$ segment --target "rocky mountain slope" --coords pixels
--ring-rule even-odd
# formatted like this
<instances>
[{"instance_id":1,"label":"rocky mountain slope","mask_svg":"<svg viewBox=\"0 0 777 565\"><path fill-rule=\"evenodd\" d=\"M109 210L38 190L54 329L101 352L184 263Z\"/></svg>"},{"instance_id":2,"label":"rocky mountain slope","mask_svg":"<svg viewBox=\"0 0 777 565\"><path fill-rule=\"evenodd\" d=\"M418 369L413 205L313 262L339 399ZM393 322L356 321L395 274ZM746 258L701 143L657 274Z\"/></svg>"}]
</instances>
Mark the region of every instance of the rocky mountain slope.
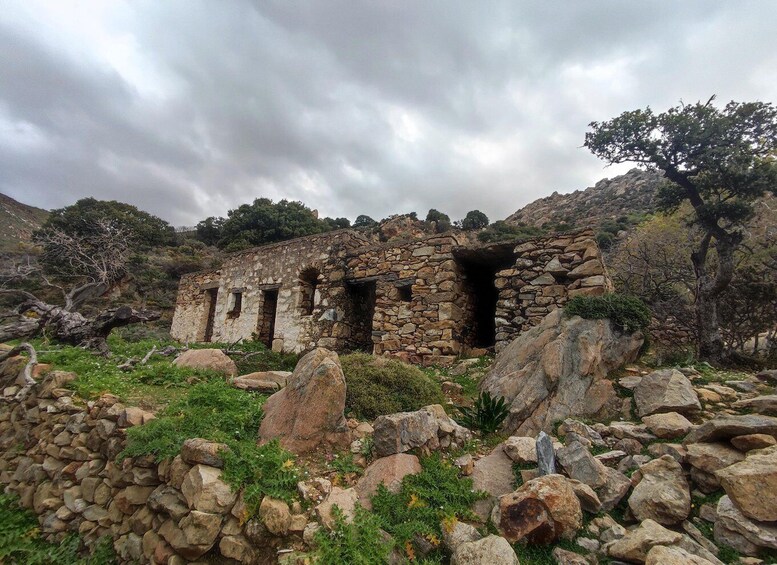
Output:
<instances>
[{"instance_id":1,"label":"rocky mountain slope","mask_svg":"<svg viewBox=\"0 0 777 565\"><path fill-rule=\"evenodd\" d=\"M547 197L539 199L527 205L508 217L505 222L516 225L521 223L535 227L541 227L546 224L552 225L565 224L577 227L599 227L607 220L614 220L622 216L651 214L655 208L654 202L656 193L662 181L662 174L633 168L626 174L597 182L595 186L565 194L554 193Z\"/></svg>"},{"instance_id":2,"label":"rocky mountain slope","mask_svg":"<svg viewBox=\"0 0 777 565\"><path fill-rule=\"evenodd\" d=\"M0 251L13 251L20 242L30 241L33 231L40 227L48 215L48 211L23 204L4 194L0 194Z\"/></svg>"}]
</instances>

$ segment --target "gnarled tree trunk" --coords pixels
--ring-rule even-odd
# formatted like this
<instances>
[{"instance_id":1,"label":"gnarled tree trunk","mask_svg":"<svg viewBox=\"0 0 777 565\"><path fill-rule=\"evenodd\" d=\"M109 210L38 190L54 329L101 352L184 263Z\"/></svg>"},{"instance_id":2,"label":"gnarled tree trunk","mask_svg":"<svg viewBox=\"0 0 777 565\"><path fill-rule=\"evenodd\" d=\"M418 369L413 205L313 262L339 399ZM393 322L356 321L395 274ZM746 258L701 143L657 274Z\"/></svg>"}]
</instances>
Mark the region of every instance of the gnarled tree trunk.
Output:
<instances>
[{"instance_id":1,"label":"gnarled tree trunk","mask_svg":"<svg viewBox=\"0 0 777 565\"><path fill-rule=\"evenodd\" d=\"M0 327L0 342L16 339L34 337L46 332L57 341L73 345L80 345L107 352L106 340L111 331L115 328L136 323L157 320L160 316L160 312L148 310L136 310L128 306L123 306L107 309L90 319L77 312L72 312L66 308L46 303L27 293L23 293L27 299L16 308L17 319Z\"/></svg>"}]
</instances>

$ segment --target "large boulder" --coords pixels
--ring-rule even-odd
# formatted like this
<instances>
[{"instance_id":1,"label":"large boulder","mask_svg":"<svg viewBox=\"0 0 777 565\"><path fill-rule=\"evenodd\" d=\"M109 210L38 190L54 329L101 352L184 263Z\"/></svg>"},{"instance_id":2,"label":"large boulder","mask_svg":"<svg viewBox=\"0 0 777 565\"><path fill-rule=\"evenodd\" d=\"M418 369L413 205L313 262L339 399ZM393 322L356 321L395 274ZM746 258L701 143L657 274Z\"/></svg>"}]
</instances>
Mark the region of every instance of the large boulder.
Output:
<instances>
[{"instance_id":1,"label":"large boulder","mask_svg":"<svg viewBox=\"0 0 777 565\"><path fill-rule=\"evenodd\" d=\"M184 478L181 490L190 509L208 513L223 514L228 513L235 503L237 496L228 485L222 479L222 470L201 464L191 468Z\"/></svg>"},{"instance_id":2,"label":"large boulder","mask_svg":"<svg viewBox=\"0 0 777 565\"><path fill-rule=\"evenodd\" d=\"M231 377L237 376L238 372L236 364L220 349L191 349L184 352L173 361L174 365L181 367L210 370L218 372Z\"/></svg>"},{"instance_id":3,"label":"large boulder","mask_svg":"<svg viewBox=\"0 0 777 565\"><path fill-rule=\"evenodd\" d=\"M661 413L645 416L642 420L649 430L657 437L661 439L673 439L681 437L685 435L692 429L693 425L689 420L682 415L676 412L669 412L667 413Z\"/></svg>"},{"instance_id":4,"label":"large boulder","mask_svg":"<svg viewBox=\"0 0 777 565\"><path fill-rule=\"evenodd\" d=\"M588 320L577 316L566 317L560 309L549 313L539 325L522 334L499 353L492 368L481 382L480 389L488 392L494 397L504 397L509 407L509 414L503 426L504 431L517 435L535 435L540 429L550 433L553 423L571 417L611 418L615 416L621 404L610 381L604 378L611 371L635 359L643 342L642 333L625 334L616 329L609 320Z\"/></svg>"},{"instance_id":5,"label":"large boulder","mask_svg":"<svg viewBox=\"0 0 777 565\"><path fill-rule=\"evenodd\" d=\"M764 521L777 521L777 445L763 449L750 452L744 460L719 470L715 473L727 494L742 513L753 520Z\"/></svg>"},{"instance_id":6,"label":"large boulder","mask_svg":"<svg viewBox=\"0 0 777 565\"><path fill-rule=\"evenodd\" d=\"M687 518L691 509L691 499L689 487L680 464L671 455L666 455L642 465L639 469L641 479L634 489L628 501L629 507L637 520L651 519L663 525L673 525L681 522Z\"/></svg>"},{"instance_id":7,"label":"large boulder","mask_svg":"<svg viewBox=\"0 0 777 565\"><path fill-rule=\"evenodd\" d=\"M699 413L701 406L697 394L688 378L676 369L662 369L651 373L642 378L638 385L634 389L634 399L638 415L642 417L657 413L674 412L685 415Z\"/></svg>"},{"instance_id":8,"label":"large boulder","mask_svg":"<svg viewBox=\"0 0 777 565\"><path fill-rule=\"evenodd\" d=\"M264 404L264 416L259 431L260 443L265 443L278 438L283 447L298 454L310 452L320 448L346 448L350 443L350 432L344 416L346 384L337 354L323 348L317 348L306 355L299 361L285 388L274 394Z\"/></svg>"},{"instance_id":9,"label":"large boulder","mask_svg":"<svg viewBox=\"0 0 777 565\"><path fill-rule=\"evenodd\" d=\"M645 565L713 565L711 561L693 554L680 547L667 547L658 545L652 548L646 556Z\"/></svg>"},{"instance_id":10,"label":"large boulder","mask_svg":"<svg viewBox=\"0 0 777 565\"><path fill-rule=\"evenodd\" d=\"M419 460L415 455L401 453L378 459L366 468L363 475L356 484L355 488L362 506L369 510L372 508L371 498L377 491L379 485L383 484L391 492L398 492L401 486L402 479L407 475L420 473L422 469Z\"/></svg>"},{"instance_id":11,"label":"large boulder","mask_svg":"<svg viewBox=\"0 0 777 565\"><path fill-rule=\"evenodd\" d=\"M415 411L379 416L373 424L373 439L374 451L377 457L383 457L397 453L403 453L417 448L424 452L429 452L441 448L460 447L473 436L471 432L458 424L448 417L441 405L430 405Z\"/></svg>"},{"instance_id":12,"label":"large boulder","mask_svg":"<svg viewBox=\"0 0 777 565\"><path fill-rule=\"evenodd\" d=\"M573 539L582 525L582 512L580 503L570 483L563 475L555 474L538 477L528 481L517 490L500 498L492 513L492 521L504 537L512 543L523 539L532 544L547 544L563 539Z\"/></svg>"},{"instance_id":13,"label":"large boulder","mask_svg":"<svg viewBox=\"0 0 777 565\"><path fill-rule=\"evenodd\" d=\"M758 434L765 434L777 437L777 417L751 414L747 415L724 415L719 415L695 428L686 436L684 443L688 444L692 443L707 442L718 440L726 440L743 435Z\"/></svg>"},{"instance_id":14,"label":"large boulder","mask_svg":"<svg viewBox=\"0 0 777 565\"><path fill-rule=\"evenodd\" d=\"M569 477L577 480L593 488L597 488L603 486L607 481L607 473L605 465L596 459L587 448L577 441L572 441L567 445L557 450L556 455L558 461L563 467Z\"/></svg>"}]
</instances>

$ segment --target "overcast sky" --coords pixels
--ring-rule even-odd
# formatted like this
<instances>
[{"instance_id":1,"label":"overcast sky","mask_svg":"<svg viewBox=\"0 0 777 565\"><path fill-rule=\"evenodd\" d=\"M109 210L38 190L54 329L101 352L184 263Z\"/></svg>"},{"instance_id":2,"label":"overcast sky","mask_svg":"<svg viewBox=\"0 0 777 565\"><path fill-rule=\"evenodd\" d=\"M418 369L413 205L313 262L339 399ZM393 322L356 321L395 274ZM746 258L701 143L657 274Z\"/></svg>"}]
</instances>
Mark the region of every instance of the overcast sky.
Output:
<instances>
[{"instance_id":1,"label":"overcast sky","mask_svg":"<svg viewBox=\"0 0 777 565\"><path fill-rule=\"evenodd\" d=\"M44 209L65 206L84 196L128 202L178 225L189 225L260 197L301 200L324 215L350 217L366 213L377 220L390 214L439 208L456 220L472 209L481 209L493 220L503 218L530 201L555 191L569 192L626 171L630 167L608 168L581 147L588 123L649 105L657 110L718 95L718 100L777 101L777 1L470 1L335 0L258 2L221 0L75 1L2 0L0 12L0 192Z\"/></svg>"}]
</instances>

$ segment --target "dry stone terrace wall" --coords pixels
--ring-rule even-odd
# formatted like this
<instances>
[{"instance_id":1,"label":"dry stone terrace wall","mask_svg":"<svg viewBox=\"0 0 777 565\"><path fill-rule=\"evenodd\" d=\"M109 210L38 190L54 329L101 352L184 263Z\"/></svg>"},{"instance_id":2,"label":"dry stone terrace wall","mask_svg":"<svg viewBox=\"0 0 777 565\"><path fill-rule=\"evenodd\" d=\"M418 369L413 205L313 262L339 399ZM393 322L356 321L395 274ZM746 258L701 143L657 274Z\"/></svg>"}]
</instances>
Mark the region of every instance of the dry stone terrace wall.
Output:
<instances>
[{"instance_id":1,"label":"dry stone terrace wall","mask_svg":"<svg viewBox=\"0 0 777 565\"><path fill-rule=\"evenodd\" d=\"M0 488L19 496L22 505L38 514L42 536L51 541L61 540L67 533L78 533L89 547L106 535L112 539L120 563L146 563L227 562L260 563L273 562L278 546L298 542L271 535L256 519L246 520L248 513L241 494L232 491L222 479L219 458L184 448L181 455L158 464L150 456L118 460L117 455L124 449L127 428L144 423L154 416L138 408L122 406L112 395L105 395L96 401L85 403L62 386L76 374L52 370L21 402L14 398L19 386L0 388ZM300 538L307 520L302 520L298 530L288 529Z\"/></svg>"},{"instance_id":2,"label":"dry stone terrace wall","mask_svg":"<svg viewBox=\"0 0 777 565\"><path fill-rule=\"evenodd\" d=\"M493 345L500 349L525 330L539 323L546 314L564 304L572 295L599 295L612 288L592 231L529 241L514 245L507 243L484 245L471 242L467 233L456 232L396 242L376 243L349 229L251 249L229 257L218 271L188 275L182 278L171 334L181 341L235 341L256 335L275 350L299 352L317 346L340 351L358 349L402 358L413 363L445 363Z\"/></svg>"}]
</instances>

